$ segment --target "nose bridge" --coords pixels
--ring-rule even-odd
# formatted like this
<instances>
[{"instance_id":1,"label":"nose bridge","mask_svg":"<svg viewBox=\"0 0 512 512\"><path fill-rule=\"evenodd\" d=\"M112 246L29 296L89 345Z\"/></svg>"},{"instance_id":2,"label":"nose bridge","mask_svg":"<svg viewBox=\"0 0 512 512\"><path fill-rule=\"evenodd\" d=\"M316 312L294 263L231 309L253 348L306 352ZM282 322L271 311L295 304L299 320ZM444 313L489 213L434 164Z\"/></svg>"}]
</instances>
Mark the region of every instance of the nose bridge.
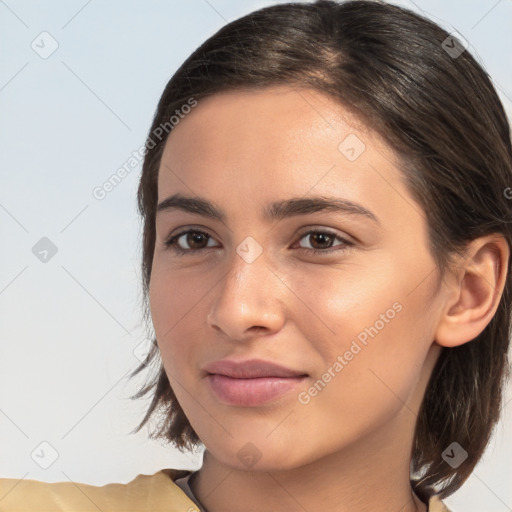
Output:
<instances>
[{"instance_id":1,"label":"nose bridge","mask_svg":"<svg viewBox=\"0 0 512 512\"><path fill-rule=\"evenodd\" d=\"M212 309L208 317L208 323L220 329L232 339L240 339L244 337L249 329L257 327L273 331L280 329L283 312L280 304L284 285L271 269L267 253L259 243L252 237L246 237L235 249L228 263L229 267L219 283Z\"/></svg>"}]
</instances>

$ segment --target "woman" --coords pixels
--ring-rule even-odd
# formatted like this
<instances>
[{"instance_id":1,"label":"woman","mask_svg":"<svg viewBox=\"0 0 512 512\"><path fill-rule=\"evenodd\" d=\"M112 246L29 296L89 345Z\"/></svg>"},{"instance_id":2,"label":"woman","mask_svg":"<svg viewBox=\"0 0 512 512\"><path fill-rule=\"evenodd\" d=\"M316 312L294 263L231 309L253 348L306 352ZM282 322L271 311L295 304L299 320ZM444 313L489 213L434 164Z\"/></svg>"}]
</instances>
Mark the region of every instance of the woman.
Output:
<instances>
[{"instance_id":1,"label":"woman","mask_svg":"<svg viewBox=\"0 0 512 512\"><path fill-rule=\"evenodd\" d=\"M128 484L96 486L1 479L0 510L34 509L71 510L262 511L307 510L352 511L356 510L447 511L442 500L462 485L481 457L499 416L503 387L508 368L507 352L510 323L510 227L507 188L512 180L512 151L508 121L489 78L460 42L433 23L402 8L374 1L283 4L262 9L226 25L192 54L170 80L160 100L148 138L138 197L144 222L143 265L146 306L156 334L148 359L133 374L160 360L159 374L135 398L153 392L153 401L138 430L160 411L162 419L152 435L185 450L201 443L206 447L202 468L195 472L167 469L150 476L140 475Z\"/></svg>"}]
</instances>

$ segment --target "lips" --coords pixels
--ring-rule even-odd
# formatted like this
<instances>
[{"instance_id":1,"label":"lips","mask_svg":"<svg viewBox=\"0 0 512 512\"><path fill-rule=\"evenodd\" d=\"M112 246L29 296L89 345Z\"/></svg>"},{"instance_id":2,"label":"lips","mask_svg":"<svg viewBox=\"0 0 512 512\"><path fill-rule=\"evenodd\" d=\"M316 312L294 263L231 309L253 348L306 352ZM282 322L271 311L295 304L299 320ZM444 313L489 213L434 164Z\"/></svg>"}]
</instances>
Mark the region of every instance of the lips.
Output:
<instances>
[{"instance_id":1,"label":"lips","mask_svg":"<svg viewBox=\"0 0 512 512\"><path fill-rule=\"evenodd\" d=\"M296 388L309 376L303 372L296 371L268 361L253 359L252 360L242 361L223 360L208 364L204 369L206 373L206 379L216 398L225 404L237 406L252 407L265 404Z\"/></svg>"},{"instance_id":2,"label":"lips","mask_svg":"<svg viewBox=\"0 0 512 512\"><path fill-rule=\"evenodd\" d=\"M217 361L208 365L204 368L207 373L224 375L229 377L241 379L246 379L268 377L282 377L286 378L307 375L303 372L295 371L268 361L253 359L252 360L240 361L225 360Z\"/></svg>"}]
</instances>

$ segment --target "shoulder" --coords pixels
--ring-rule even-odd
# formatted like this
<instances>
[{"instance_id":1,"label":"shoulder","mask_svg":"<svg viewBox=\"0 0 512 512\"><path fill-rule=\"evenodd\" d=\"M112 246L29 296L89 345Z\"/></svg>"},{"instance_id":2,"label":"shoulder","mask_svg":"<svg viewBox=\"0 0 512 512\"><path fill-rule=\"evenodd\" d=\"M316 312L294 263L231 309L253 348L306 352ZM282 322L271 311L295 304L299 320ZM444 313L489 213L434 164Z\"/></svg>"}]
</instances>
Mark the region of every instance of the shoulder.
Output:
<instances>
[{"instance_id":1,"label":"shoulder","mask_svg":"<svg viewBox=\"0 0 512 512\"><path fill-rule=\"evenodd\" d=\"M50 483L27 479L0 478L0 512L27 512L31 511L74 512L88 512L92 510L100 510L104 512L125 512L147 510L158 512L190 512L197 511L193 503L173 481L191 472L186 470L163 469L149 476L141 474L126 484L118 483L111 483L101 486L97 486L69 481Z\"/></svg>"},{"instance_id":2,"label":"shoulder","mask_svg":"<svg viewBox=\"0 0 512 512\"><path fill-rule=\"evenodd\" d=\"M428 504L428 512L452 512L448 508L437 495L434 495L430 497Z\"/></svg>"}]
</instances>

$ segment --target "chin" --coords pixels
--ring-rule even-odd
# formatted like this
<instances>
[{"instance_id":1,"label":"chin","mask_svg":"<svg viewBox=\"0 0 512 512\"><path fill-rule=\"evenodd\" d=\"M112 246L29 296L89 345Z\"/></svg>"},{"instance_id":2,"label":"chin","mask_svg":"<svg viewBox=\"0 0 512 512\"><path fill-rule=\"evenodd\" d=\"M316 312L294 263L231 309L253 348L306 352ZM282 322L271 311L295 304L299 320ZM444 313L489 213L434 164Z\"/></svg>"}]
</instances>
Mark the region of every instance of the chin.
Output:
<instances>
[{"instance_id":1,"label":"chin","mask_svg":"<svg viewBox=\"0 0 512 512\"><path fill-rule=\"evenodd\" d=\"M243 436L237 435L227 441L219 444L219 439L206 440L205 445L208 452L216 459L224 465L236 471L267 472L283 471L295 469L311 462L317 458L313 453L301 453L297 448L302 444L293 440L293 436L285 436L285 438L271 440L262 434L258 436Z\"/></svg>"}]
</instances>

